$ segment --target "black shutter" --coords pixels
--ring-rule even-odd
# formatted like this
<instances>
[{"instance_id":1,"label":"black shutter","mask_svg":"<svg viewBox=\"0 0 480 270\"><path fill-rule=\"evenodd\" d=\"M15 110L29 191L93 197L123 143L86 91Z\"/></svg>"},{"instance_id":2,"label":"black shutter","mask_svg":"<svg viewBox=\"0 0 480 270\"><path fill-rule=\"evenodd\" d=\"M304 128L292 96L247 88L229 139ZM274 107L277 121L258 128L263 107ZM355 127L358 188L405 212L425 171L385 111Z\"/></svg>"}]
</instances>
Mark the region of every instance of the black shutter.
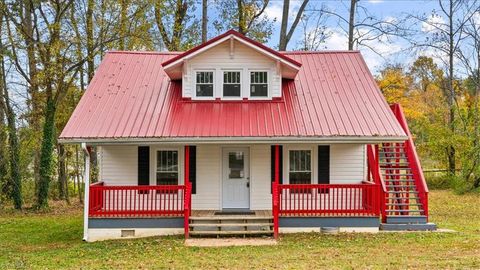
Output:
<instances>
[{"instance_id":1,"label":"black shutter","mask_svg":"<svg viewBox=\"0 0 480 270\"><path fill-rule=\"evenodd\" d=\"M318 148L318 184L329 184L330 182L330 146L328 145L319 145Z\"/></svg>"},{"instance_id":2,"label":"black shutter","mask_svg":"<svg viewBox=\"0 0 480 270\"><path fill-rule=\"evenodd\" d=\"M281 145L279 145L279 183L282 184L283 184L283 146ZM275 145L272 145L271 148L271 182L273 183L275 180Z\"/></svg>"},{"instance_id":3,"label":"black shutter","mask_svg":"<svg viewBox=\"0 0 480 270\"><path fill-rule=\"evenodd\" d=\"M139 146L138 149L138 185L149 185L149 172L150 154L149 147L147 146Z\"/></svg>"},{"instance_id":4,"label":"black shutter","mask_svg":"<svg viewBox=\"0 0 480 270\"><path fill-rule=\"evenodd\" d=\"M189 179L192 185L192 194L196 194L196 146L189 146L189 175L190 179Z\"/></svg>"}]
</instances>

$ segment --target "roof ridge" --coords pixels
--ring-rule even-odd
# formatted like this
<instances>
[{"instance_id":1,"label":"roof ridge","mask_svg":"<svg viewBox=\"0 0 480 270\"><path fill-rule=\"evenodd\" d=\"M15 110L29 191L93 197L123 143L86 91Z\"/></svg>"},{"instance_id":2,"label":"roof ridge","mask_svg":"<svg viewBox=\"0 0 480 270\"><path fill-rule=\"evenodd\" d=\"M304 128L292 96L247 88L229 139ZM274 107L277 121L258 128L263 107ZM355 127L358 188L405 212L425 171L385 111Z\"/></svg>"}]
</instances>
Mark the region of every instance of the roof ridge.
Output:
<instances>
[{"instance_id":1,"label":"roof ridge","mask_svg":"<svg viewBox=\"0 0 480 270\"><path fill-rule=\"evenodd\" d=\"M324 54L343 53L360 53L360 51L358 50L323 50L321 51L279 51L280 53L285 54Z\"/></svg>"},{"instance_id":2,"label":"roof ridge","mask_svg":"<svg viewBox=\"0 0 480 270\"><path fill-rule=\"evenodd\" d=\"M177 55L183 52L171 51L129 51L115 50L111 50L113 51L108 51L105 53L110 54L145 54L164 55Z\"/></svg>"}]
</instances>

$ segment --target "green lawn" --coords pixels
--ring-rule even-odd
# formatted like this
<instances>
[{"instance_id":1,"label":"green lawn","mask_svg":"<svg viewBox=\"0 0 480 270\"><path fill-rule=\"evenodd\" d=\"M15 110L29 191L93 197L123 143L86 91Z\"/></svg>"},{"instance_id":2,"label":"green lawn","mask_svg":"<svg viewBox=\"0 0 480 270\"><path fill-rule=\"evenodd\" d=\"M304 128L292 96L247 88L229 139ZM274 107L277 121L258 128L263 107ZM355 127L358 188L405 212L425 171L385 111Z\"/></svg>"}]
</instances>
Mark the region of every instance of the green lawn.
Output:
<instances>
[{"instance_id":1,"label":"green lawn","mask_svg":"<svg viewBox=\"0 0 480 270\"><path fill-rule=\"evenodd\" d=\"M81 269L118 269L131 268L154 269L170 268L181 269L187 268L218 269L307 269L318 268L365 269L446 268L451 269L456 268L480 269L480 194L455 195L448 191L431 191L430 198L431 220L441 227L457 230L457 233L390 233L368 234L343 234L332 236L308 234L282 235L279 245L258 247L200 248L184 247L182 237L164 237L130 240L123 240L88 243L82 242L82 220L80 207L61 208L55 212L44 214L26 213L0 214L0 269L56 269L60 268Z\"/></svg>"}]
</instances>

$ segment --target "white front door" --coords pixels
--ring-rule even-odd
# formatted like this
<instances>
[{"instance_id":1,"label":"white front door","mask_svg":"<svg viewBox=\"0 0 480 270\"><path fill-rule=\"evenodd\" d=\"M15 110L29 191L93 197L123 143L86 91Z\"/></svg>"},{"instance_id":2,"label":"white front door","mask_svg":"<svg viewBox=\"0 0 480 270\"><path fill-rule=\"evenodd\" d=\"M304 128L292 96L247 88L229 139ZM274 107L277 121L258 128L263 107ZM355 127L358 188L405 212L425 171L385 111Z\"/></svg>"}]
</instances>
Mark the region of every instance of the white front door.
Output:
<instances>
[{"instance_id":1,"label":"white front door","mask_svg":"<svg viewBox=\"0 0 480 270\"><path fill-rule=\"evenodd\" d=\"M250 187L249 178L249 153L248 148L223 148L223 193L222 206L224 209L233 208L238 208L249 209L249 185Z\"/></svg>"}]
</instances>

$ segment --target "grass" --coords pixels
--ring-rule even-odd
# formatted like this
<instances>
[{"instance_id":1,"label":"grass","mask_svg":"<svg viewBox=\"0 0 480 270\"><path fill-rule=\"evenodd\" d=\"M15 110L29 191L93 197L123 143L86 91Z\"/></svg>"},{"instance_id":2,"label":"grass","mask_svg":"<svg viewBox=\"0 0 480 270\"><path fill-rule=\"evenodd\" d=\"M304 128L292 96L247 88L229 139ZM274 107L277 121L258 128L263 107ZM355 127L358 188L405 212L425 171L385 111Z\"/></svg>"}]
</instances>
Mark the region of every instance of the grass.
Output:
<instances>
[{"instance_id":1,"label":"grass","mask_svg":"<svg viewBox=\"0 0 480 270\"><path fill-rule=\"evenodd\" d=\"M441 227L456 230L456 233L390 233L368 234L342 234L330 236L315 234L282 235L280 242L277 246L249 247L208 248L184 247L182 237L159 237L131 240L120 240L89 243L82 242L82 225L81 206L55 207L56 212L40 213L0 213L0 269L124 269L128 268L145 269L183 269L187 268L206 269L300 269L322 268L335 269L425 269L429 268L434 269L480 269L480 194L455 195L450 191L431 191L430 198L431 220Z\"/></svg>"}]
</instances>

